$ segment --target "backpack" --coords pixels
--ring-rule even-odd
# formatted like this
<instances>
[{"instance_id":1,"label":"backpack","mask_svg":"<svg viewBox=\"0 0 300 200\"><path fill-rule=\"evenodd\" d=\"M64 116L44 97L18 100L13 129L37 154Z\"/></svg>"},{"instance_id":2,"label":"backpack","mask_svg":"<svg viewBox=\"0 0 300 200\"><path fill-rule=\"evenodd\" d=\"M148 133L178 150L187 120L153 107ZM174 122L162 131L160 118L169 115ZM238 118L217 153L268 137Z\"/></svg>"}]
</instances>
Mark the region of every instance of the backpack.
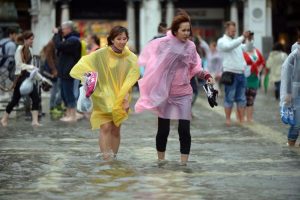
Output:
<instances>
[{"instance_id":1,"label":"backpack","mask_svg":"<svg viewBox=\"0 0 300 200\"><path fill-rule=\"evenodd\" d=\"M5 45L9 42L11 42L9 40L0 45L0 68L4 65L8 57L6 57L8 56L4 54L6 54L5 49Z\"/></svg>"}]
</instances>

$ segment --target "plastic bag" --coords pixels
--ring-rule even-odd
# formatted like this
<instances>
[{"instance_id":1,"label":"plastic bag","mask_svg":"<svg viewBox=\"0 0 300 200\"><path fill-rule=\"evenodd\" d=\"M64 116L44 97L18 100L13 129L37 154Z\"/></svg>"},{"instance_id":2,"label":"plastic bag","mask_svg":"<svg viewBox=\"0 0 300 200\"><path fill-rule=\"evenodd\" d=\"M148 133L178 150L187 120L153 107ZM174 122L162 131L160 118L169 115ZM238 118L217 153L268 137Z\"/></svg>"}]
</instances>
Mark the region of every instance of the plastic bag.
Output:
<instances>
[{"instance_id":1,"label":"plastic bag","mask_svg":"<svg viewBox=\"0 0 300 200\"><path fill-rule=\"evenodd\" d=\"M77 103L77 110L81 112L91 112L93 107L93 105L92 101L90 97L86 97L86 92L83 85L79 89L79 97Z\"/></svg>"},{"instance_id":2,"label":"plastic bag","mask_svg":"<svg viewBox=\"0 0 300 200\"><path fill-rule=\"evenodd\" d=\"M30 76L25 79L22 83L19 89L20 90L20 94L23 96L24 95L29 95L33 90L34 81L33 79L38 71L38 68L37 70L33 70L30 74Z\"/></svg>"}]
</instances>

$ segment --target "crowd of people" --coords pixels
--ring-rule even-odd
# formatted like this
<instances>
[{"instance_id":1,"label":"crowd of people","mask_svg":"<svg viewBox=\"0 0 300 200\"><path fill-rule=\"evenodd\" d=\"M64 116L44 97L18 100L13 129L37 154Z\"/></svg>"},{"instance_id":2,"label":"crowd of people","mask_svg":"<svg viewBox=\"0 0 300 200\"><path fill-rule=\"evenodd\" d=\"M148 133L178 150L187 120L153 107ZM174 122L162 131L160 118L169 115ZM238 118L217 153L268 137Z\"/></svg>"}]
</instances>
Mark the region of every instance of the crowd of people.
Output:
<instances>
[{"instance_id":1,"label":"crowd of people","mask_svg":"<svg viewBox=\"0 0 300 200\"><path fill-rule=\"evenodd\" d=\"M138 80L140 95L135 105L135 112L139 113L146 110L154 112L158 117L156 141L157 156L159 161L165 160L165 153L170 127L170 120L178 120L178 128L181 158L181 164L186 165L189 157L191 145L190 124L192 117L192 106L198 94L199 84L213 85L224 98L225 124L231 126L231 115L235 102L237 121L241 123L253 121L254 104L258 88L265 82L269 80L274 83L276 99L281 99L281 106L292 105L295 112L296 123L291 126L288 136L288 144L293 146L299 134L300 121L299 88L299 48L300 38L289 56L283 51L283 46L276 42L266 62L259 49L254 46L254 32L246 31L240 36L236 38L236 24L231 21L225 22L225 34L216 41L212 41L208 44L200 35L193 36L191 29L191 20L186 12L182 11L175 16L168 30L166 23L159 23L158 33L142 50L138 57L126 46L129 38L127 29L121 26L115 26L110 32L107 38L107 45L101 46L98 36L89 34L84 42L81 38L72 21L63 22L60 28L53 28L53 37L41 51L41 61L40 74L46 79L51 81L50 114L61 113L61 121L66 123L75 122L84 116L90 119L93 129L99 129L99 146L103 159L107 160L117 156L120 143L120 126L128 118L129 104L132 98L132 89ZM25 79L29 77L37 67L33 65L31 48L34 38L33 32L27 31L23 32L21 37L22 45L17 46L14 42L16 32L9 30L6 38L1 40L0 44L6 44L5 48L9 54L14 55L15 69L15 81L12 97L1 120L2 126L7 126L9 115L21 98L20 88ZM77 113L77 102L80 84L84 85L85 89L92 88L91 100L93 104L92 113ZM29 95L32 100L32 126L39 126L38 110L41 99L38 93L38 84L35 84ZM13 61L7 59L6 64Z\"/></svg>"}]
</instances>

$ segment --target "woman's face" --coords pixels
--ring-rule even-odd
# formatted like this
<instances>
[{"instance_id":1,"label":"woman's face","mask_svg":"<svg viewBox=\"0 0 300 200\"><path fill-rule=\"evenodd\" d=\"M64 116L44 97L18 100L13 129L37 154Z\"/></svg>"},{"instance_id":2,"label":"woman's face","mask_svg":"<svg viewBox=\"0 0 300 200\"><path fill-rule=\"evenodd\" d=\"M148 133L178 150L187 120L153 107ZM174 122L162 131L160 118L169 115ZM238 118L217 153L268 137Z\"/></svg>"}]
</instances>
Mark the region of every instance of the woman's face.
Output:
<instances>
[{"instance_id":1,"label":"woman's face","mask_svg":"<svg viewBox=\"0 0 300 200\"><path fill-rule=\"evenodd\" d=\"M177 39L178 39L183 42L185 42L189 39L190 35L190 23L188 22L184 22L180 24L179 27L178 31L175 34Z\"/></svg>"},{"instance_id":2,"label":"woman's face","mask_svg":"<svg viewBox=\"0 0 300 200\"><path fill-rule=\"evenodd\" d=\"M93 41L91 35L88 35L86 39L87 45L91 46L93 43Z\"/></svg>"},{"instance_id":3,"label":"woman's face","mask_svg":"<svg viewBox=\"0 0 300 200\"><path fill-rule=\"evenodd\" d=\"M128 40L128 39L124 31L123 33L121 33L116 37L112 40L112 42L117 49L122 50L123 50L126 45L126 44Z\"/></svg>"},{"instance_id":4,"label":"woman's face","mask_svg":"<svg viewBox=\"0 0 300 200\"><path fill-rule=\"evenodd\" d=\"M31 47L32 47L34 38L34 36L32 36L29 38L24 40L24 45Z\"/></svg>"}]
</instances>

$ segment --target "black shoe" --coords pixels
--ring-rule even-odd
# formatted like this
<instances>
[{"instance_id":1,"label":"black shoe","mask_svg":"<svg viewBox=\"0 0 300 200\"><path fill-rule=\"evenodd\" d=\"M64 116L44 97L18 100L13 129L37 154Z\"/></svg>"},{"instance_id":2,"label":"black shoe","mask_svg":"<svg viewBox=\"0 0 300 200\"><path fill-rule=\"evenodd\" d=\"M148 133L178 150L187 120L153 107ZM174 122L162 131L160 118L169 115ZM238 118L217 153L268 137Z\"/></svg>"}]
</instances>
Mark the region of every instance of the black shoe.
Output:
<instances>
[{"instance_id":1,"label":"black shoe","mask_svg":"<svg viewBox=\"0 0 300 200\"><path fill-rule=\"evenodd\" d=\"M203 86L205 93L206 91L206 93L208 100L209 105L213 108L213 107L218 105L217 100L218 95L218 91L214 89L212 85L208 84L206 84Z\"/></svg>"}]
</instances>

